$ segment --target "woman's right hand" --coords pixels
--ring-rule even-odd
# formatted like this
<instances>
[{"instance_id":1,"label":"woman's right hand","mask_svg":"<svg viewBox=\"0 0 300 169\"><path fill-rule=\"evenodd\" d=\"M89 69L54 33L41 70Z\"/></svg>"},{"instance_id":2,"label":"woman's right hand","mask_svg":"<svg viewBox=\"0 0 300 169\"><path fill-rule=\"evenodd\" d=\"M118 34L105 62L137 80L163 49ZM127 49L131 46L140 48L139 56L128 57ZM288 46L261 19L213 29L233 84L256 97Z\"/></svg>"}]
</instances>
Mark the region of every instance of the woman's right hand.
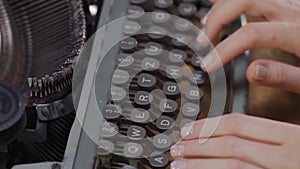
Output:
<instances>
[{"instance_id":1,"label":"woman's right hand","mask_svg":"<svg viewBox=\"0 0 300 169\"><path fill-rule=\"evenodd\" d=\"M231 60L248 49L269 47L272 48L279 48L292 53L300 57L300 1L294 0L210 0L212 1L216 1L207 16L203 19L204 23L205 33L209 40L214 40L222 27L230 23L244 13L251 16L263 17L268 21L264 22L252 22L244 26L216 46L216 50L219 55L222 64L226 64ZM298 67L275 61L261 59L253 62L249 67L247 73L247 79L254 84L285 88L290 91L300 93L300 68ZM215 56L215 52L211 52L203 59L203 69L209 72L216 70L221 66L217 64L216 60L218 56ZM198 42L203 45L207 43L200 33L198 38Z\"/></svg>"}]
</instances>

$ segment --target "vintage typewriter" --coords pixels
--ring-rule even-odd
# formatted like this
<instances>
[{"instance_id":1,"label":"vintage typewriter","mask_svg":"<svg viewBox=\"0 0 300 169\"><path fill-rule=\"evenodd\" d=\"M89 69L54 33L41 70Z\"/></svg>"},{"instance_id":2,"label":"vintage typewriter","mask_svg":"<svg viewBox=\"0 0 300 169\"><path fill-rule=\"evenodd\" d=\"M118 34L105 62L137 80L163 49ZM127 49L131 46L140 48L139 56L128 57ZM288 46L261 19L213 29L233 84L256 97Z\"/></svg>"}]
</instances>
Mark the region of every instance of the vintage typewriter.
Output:
<instances>
[{"instance_id":1,"label":"vintage typewriter","mask_svg":"<svg viewBox=\"0 0 300 169\"><path fill-rule=\"evenodd\" d=\"M214 73L206 74L200 67L202 57L213 49L213 45L201 46L194 41L201 28L201 20L213 5L208 0L102 0L0 0L0 46L1 69L0 100L1 120L0 133L1 137L0 168L27 169L107 169L131 169L170 168L171 157L169 153L170 147L180 140L180 128L185 124L196 120L233 112L247 113L248 84L245 78L245 73L248 63L247 52ZM222 31L216 43L222 40L245 23L245 17L241 17ZM15 108L8 109L5 105Z\"/></svg>"}]
</instances>

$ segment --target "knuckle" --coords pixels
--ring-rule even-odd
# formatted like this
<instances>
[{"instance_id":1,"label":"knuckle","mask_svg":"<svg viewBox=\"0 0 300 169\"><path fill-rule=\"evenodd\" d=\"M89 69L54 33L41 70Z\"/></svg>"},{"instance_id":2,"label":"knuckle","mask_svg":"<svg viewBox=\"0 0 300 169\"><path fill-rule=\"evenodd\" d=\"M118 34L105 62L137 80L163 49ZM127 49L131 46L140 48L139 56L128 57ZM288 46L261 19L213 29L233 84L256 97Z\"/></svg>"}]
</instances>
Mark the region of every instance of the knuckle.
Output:
<instances>
[{"instance_id":1,"label":"knuckle","mask_svg":"<svg viewBox=\"0 0 300 169\"><path fill-rule=\"evenodd\" d=\"M286 69L280 64L278 64L276 70L277 68L277 73L275 77L277 77L275 82L275 86L278 87L282 87L286 85L288 80L288 73Z\"/></svg>"},{"instance_id":2,"label":"knuckle","mask_svg":"<svg viewBox=\"0 0 300 169\"><path fill-rule=\"evenodd\" d=\"M240 114L236 113L231 113L233 114L228 115L227 120L225 122L225 129L229 131L232 134L238 134L242 132L243 131L244 121L244 116Z\"/></svg>"},{"instance_id":3,"label":"knuckle","mask_svg":"<svg viewBox=\"0 0 300 169\"><path fill-rule=\"evenodd\" d=\"M263 26L260 25L256 23L250 23L248 24L242 28L242 33L250 39L248 39L249 43L251 49L252 48L256 47L256 45L257 41L261 38L264 33L264 29Z\"/></svg>"},{"instance_id":4,"label":"knuckle","mask_svg":"<svg viewBox=\"0 0 300 169\"><path fill-rule=\"evenodd\" d=\"M240 153L239 146L240 148L239 143L239 139L233 136L227 136L229 137L225 137L223 141L223 142L227 149L226 155L233 157L238 156Z\"/></svg>"}]
</instances>

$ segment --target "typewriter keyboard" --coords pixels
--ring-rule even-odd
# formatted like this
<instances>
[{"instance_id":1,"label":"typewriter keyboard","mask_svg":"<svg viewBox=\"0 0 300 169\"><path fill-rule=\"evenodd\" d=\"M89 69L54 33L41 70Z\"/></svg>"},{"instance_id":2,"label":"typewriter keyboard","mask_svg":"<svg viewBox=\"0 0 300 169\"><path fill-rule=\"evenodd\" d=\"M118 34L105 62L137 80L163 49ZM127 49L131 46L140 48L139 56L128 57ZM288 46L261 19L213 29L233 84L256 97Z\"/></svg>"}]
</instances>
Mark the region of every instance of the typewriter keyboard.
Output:
<instances>
[{"instance_id":1,"label":"typewriter keyboard","mask_svg":"<svg viewBox=\"0 0 300 169\"><path fill-rule=\"evenodd\" d=\"M206 117L210 106L211 97L210 86L210 81L207 74L201 70L201 56L196 55L193 50L198 50L203 53L203 57L209 50L206 48L196 46L199 44L194 44L195 49L190 49L184 42L190 42L192 37L187 34L193 29L192 23L201 30L201 20L208 11L211 5L207 0L130 0L130 5L126 12L128 15L123 27L123 33L126 38L119 42L118 47L120 51L116 60L116 67L111 80L111 90L108 95L108 101L106 105L102 110L102 114L106 122L102 124L100 131L101 137L98 144L97 155L95 163L95 169L109 168L116 169L137 169L135 168L148 169L152 168L159 169L170 168L170 163L172 159L169 152L170 147L180 140L180 128L185 124ZM138 34L144 26L140 25L142 16L146 12L156 12L151 15L151 26L149 26L149 34ZM170 24L173 32L176 38L169 38L169 30L165 29L165 24ZM174 22L168 22L171 14L190 21L186 22L182 19L174 20Z\"/></svg>"}]
</instances>

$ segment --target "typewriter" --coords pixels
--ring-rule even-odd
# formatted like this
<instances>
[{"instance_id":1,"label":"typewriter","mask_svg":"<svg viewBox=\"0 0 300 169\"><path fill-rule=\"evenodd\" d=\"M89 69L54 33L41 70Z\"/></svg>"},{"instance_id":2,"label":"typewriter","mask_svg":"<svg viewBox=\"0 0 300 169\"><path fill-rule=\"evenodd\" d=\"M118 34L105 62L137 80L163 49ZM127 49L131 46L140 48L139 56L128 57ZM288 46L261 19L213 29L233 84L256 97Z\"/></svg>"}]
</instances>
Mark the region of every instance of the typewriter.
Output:
<instances>
[{"instance_id":1,"label":"typewriter","mask_svg":"<svg viewBox=\"0 0 300 169\"><path fill-rule=\"evenodd\" d=\"M111 169L158 169L169 168L172 161L169 151L170 147L180 140L180 128L187 123L232 112L247 113L248 86L245 74L248 65L247 52L215 72L207 74L200 67L202 58L219 42L246 23L244 15L224 29L214 44L202 46L195 42L197 34L201 33L201 20L213 5L207 0L62 0L0 0L0 48L1 68L0 101L0 125L0 169Z\"/></svg>"}]
</instances>

